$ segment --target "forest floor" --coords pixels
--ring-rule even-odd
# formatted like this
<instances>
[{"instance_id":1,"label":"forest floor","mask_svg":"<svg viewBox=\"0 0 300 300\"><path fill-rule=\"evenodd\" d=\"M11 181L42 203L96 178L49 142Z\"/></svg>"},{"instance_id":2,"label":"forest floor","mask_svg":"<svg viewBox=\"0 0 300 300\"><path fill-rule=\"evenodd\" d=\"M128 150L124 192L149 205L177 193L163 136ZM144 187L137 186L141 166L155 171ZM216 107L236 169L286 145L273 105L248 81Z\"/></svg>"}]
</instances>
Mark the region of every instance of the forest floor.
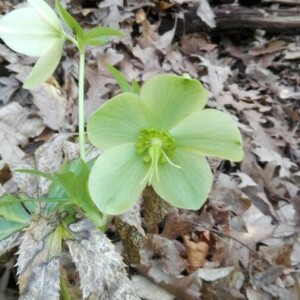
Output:
<instances>
[{"instance_id":1,"label":"forest floor","mask_svg":"<svg viewBox=\"0 0 300 300\"><path fill-rule=\"evenodd\" d=\"M120 29L125 37L112 39L109 44L87 49L86 70L85 118L120 89L104 67L104 63L112 64L120 70L130 82L133 78L141 83L152 75L164 72L178 74L187 73L200 80L209 92L208 106L228 112L235 120L242 134L245 154L243 161L239 163L209 159L214 173L214 185L206 203L199 211L186 211L167 207L156 216L155 226L150 226L151 220L143 220L147 238L140 252L136 253L130 238L123 238L123 254L134 285L140 297L147 300L168 299L233 299L266 300L271 299L300 300L300 238L300 49L300 0L260 0L254 1L208 0L144 0L105 0L101 1L81 0L64 0L63 3L85 29L98 25ZM77 131L77 82L78 56L72 45L66 45L62 60L52 79L36 90L25 90L21 88L34 60L14 53L2 43L0 49L0 189L1 195L22 190L22 185L11 172L12 168L24 166L26 160L34 161L37 166L49 166L48 171L57 171L64 156L76 157L78 148L71 134ZM14 268L16 255L0 258L0 299L15 299L11 295L17 295L16 272ZM3 14L18 6L20 1L0 1L0 10ZM108 231L115 239L117 223L112 223ZM76 274L69 275L74 287L79 286ZM141 256L144 262L137 265L135 255ZM151 189L143 193L146 199Z\"/></svg>"}]
</instances>

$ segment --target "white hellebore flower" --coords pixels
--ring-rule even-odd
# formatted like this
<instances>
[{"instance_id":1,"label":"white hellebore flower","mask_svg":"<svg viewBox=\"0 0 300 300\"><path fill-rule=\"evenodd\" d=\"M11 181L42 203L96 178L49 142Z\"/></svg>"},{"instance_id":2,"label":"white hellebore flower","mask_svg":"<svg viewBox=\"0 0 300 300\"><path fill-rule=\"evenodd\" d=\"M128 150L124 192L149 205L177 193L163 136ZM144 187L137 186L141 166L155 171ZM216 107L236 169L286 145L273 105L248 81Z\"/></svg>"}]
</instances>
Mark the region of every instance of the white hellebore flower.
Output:
<instances>
[{"instance_id":1,"label":"white hellebore flower","mask_svg":"<svg viewBox=\"0 0 300 300\"><path fill-rule=\"evenodd\" d=\"M27 0L30 6L14 10L0 19L0 38L12 49L17 52L25 55L39 58L26 81L24 83L23 87L28 89L38 87L49 78L56 68L61 58L65 37L62 25L58 17L49 5L42 0Z\"/></svg>"}]
</instances>

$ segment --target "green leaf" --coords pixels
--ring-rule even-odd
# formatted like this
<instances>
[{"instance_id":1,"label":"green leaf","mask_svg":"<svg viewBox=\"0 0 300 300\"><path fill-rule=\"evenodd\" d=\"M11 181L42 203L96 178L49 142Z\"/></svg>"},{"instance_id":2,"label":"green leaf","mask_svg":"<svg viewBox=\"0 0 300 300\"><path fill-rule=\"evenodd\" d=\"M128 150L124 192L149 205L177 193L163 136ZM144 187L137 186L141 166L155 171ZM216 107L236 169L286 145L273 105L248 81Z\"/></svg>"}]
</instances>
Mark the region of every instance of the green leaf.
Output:
<instances>
[{"instance_id":1,"label":"green leaf","mask_svg":"<svg viewBox=\"0 0 300 300\"><path fill-rule=\"evenodd\" d=\"M159 180L155 177L152 183L154 189L158 195L166 201L179 208L195 210L200 208L206 200L212 186L212 174L208 163L205 157L200 156L192 152L176 149L174 157L172 161L175 164L181 167L181 169L175 167L168 163L159 165Z\"/></svg>"},{"instance_id":2,"label":"green leaf","mask_svg":"<svg viewBox=\"0 0 300 300\"><path fill-rule=\"evenodd\" d=\"M100 155L100 156L95 163L90 174L88 186L91 197L99 210L107 214L114 215L122 213L133 207L146 184L146 182L142 183L141 182L148 172L148 167L136 153L134 144L130 143L117 146L109 149Z\"/></svg>"},{"instance_id":3,"label":"green leaf","mask_svg":"<svg viewBox=\"0 0 300 300\"><path fill-rule=\"evenodd\" d=\"M19 231L23 229L27 226L27 224L15 222L0 218L0 229L1 227L0 234L0 241Z\"/></svg>"},{"instance_id":4,"label":"green leaf","mask_svg":"<svg viewBox=\"0 0 300 300\"><path fill-rule=\"evenodd\" d=\"M93 28L84 33L84 44L87 45L92 45L94 46L101 45L107 42L108 40L108 36L121 36L123 35L122 32L121 32L117 30L105 27L96 27L94 28Z\"/></svg>"},{"instance_id":5,"label":"green leaf","mask_svg":"<svg viewBox=\"0 0 300 300\"><path fill-rule=\"evenodd\" d=\"M66 197L69 195L66 191L64 184L59 177L55 173L54 175L42 172L38 170L30 169L16 169L15 172L17 172L29 174L43 177L53 182L50 186L47 197L39 199L32 199L24 198L23 204L25 202L27 207L29 201L33 202L37 201L46 203L44 207L43 206L43 211L46 215L53 211L56 208L63 206L70 205L70 196ZM72 191L72 187L69 189Z\"/></svg>"},{"instance_id":6,"label":"green leaf","mask_svg":"<svg viewBox=\"0 0 300 300\"><path fill-rule=\"evenodd\" d=\"M83 210L86 217L90 219L95 224L99 227L103 227L103 217L93 202L90 196L88 189L88 180L90 171L89 171L88 167L83 160L79 158L71 161L65 166L61 172L55 175L64 188L66 193L68 194L74 204L75 204Z\"/></svg>"},{"instance_id":7,"label":"green leaf","mask_svg":"<svg viewBox=\"0 0 300 300\"><path fill-rule=\"evenodd\" d=\"M0 214L1 212L1 206L6 206L8 205L17 203L20 200L15 196L10 194L6 194L6 195L0 198Z\"/></svg>"},{"instance_id":8,"label":"green leaf","mask_svg":"<svg viewBox=\"0 0 300 300\"><path fill-rule=\"evenodd\" d=\"M7 201L6 205L0 206L0 240L6 238L12 234L26 227L31 217L19 202L12 203L13 200L17 201L19 200L16 196L10 195L6 195L0 199L0 203ZM11 202L11 204L8 203Z\"/></svg>"},{"instance_id":9,"label":"green leaf","mask_svg":"<svg viewBox=\"0 0 300 300\"><path fill-rule=\"evenodd\" d=\"M240 161L243 157L242 141L240 133L236 125L228 114L212 109L205 109L189 116L182 120L178 125L173 128L170 132L176 139L176 146L179 148L188 149L192 151L195 151L201 155L206 156L214 156L234 161Z\"/></svg>"},{"instance_id":10,"label":"green leaf","mask_svg":"<svg viewBox=\"0 0 300 300\"><path fill-rule=\"evenodd\" d=\"M43 83L48 80L55 70L58 65L61 58L64 42L64 38L54 40L53 41L43 54L38 60L28 77L24 83L22 88L30 89L38 87Z\"/></svg>"},{"instance_id":11,"label":"green leaf","mask_svg":"<svg viewBox=\"0 0 300 300\"><path fill-rule=\"evenodd\" d=\"M55 231L50 233L45 239L45 243L49 251L49 258L57 257L61 255L62 242L62 238L63 228L60 226L58 226L55 230Z\"/></svg>"},{"instance_id":12,"label":"green leaf","mask_svg":"<svg viewBox=\"0 0 300 300\"><path fill-rule=\"evenodd\" d=\"M132 92L138 94L140 93L140 87L138 83L134 78L131 83L132 88Z\"/></svg>"},{"instance_id":13,"label":"green leaf","mask_svg":"<svg viewBox=\"0 0 300 300\"><path fill-rule=\"evenodd\" d=\"M129 84L127 80L121 72L116 69L116 68L109 64L105 64L106 69L111 73L117 82L122 92L132 92L132 88L130 84Z\"/></svg>"},{"instance_id":14,"label":"green leaf","mask_svg":"<svg viewBox=\"0 0 300 300\"><path fill-rule=\"evenodd\" d=\"M162 74L153 77L146 81L142 87L140 92L142 100L150 108L149 118L151 121L151 127L162 128L169 130L186 116L204 107L207 101L207 92L202 86L199 81L169 74Z\"/></svg>"},{"instance_id":15,"label":"green leaf","mask_svg":"<svg viewBox=\"0 0 300 300\"><path fill-rule=\"evenodd\" d=\"M141 128L148 127L148 122L145 116L145 107L137 94L129 93L123 93L116 96L107 102L92 114L87 123L87 131L90 142L95 146L103 150L117 145L129 143L134 143L141 129Z\"/></svg>"},{"instance_id":16,"label":"green leaf","mask_svg":"<svg viewBox=\"0 0 300 300\"><path fill-rule=\"evenodd\" d=\"M16 196L19 197L15 199L15 203L18 203L22 205L26 210L26 211L30 213L30 215L35 214L39 214L40 212L40 207L41 207L39 202L41 202L41 200L40 199L36 199L28 198L28 196L26 194L20 193Z\"/></svg>"},{"instance_id":17,"label":"green leaf","mask_svg":"<svg viewBox=\"0 0 300 300\"><path fill-rule=\"evenodd\" d=\"M56 0L55 3L55 8L60 17L63 21L69 28L72 32L75 32L77 39L79 43L82 43L84 39L84 32L82 28L79 24L67 10L60 4L59 0Z\"/></svg>"},{"instance_id":18,"label":"green leaf","mask_svg":"<svg viewBox=\"0 0 300 300\"><path fill-rule=\"evenodd\" d=\"M49 205L55 205L55 207L61 205L66 205L70 203L68 202L69 198L63 197L52 197L48 195L47 198L29 198L25 195L21 194L18 194L18 196L8 195L0 199L0 216L1 214L1 207L6 206L13 204L18 204L16 203L22 204L22 208L24 206L28 212L35 214L39 213L40 204L39 206L37 202L41 202L45 203L45 206Z\"/></svg>"},{"instance_id":19,"label":"green leaf","mask_svg":"<svg viewBox=\"0 0 300 300\"><path fill-rule=\"evenodd\" d=\"M43 208L43 212L47 215L57 208L58 208L62 205L66 205L67 198L68 199L70 199L67 195L62 185L57 181L53 181L50 186L48 190L47 199L45 200L51 199L55 199L55 198L60 199L62 200L55 202L48 202L50 201L45 202L45 204Z\"/></svg>"},{"instance_id":20,"label":"green leaf","mask_svg":"<svg viewBox=\"0 0 300 300\"><path fill-rule=\"evenodd\" d=\"M52 175L37 170L21 169L15 171L44 177L52 181L54 183L50 186L47 198L40 200L47 202L49 196L50 197L56 199L57 197L57 203L47 203L44 209L44 213L48 214L56 208L62 206L70 205L70 201L66 201L66 196L70 197L71 202L84 210L85 215L99 227L103 227L103 217L93 202L88 191L87 185L89 174L89 168L80 158L63 165L59 173Z\"/></svg>"},{"instance_id":21,"label":"green leaf","mask_svg":"<svg viewBox=\"0 0 300 300\"><path fill-rule=\"evenodd\" d=\"M0 199L0 203L3 201L8 200L12 201L14 197L16 201L15 203L10 203L12 204L7 203L6 205L0 206L0 217L1 217L8 220L21 223L25 223L29 221L30 220L30 216L26 211L19 201L19 200L16 196L10 195L6 195Z\"/></svg>"}]
</instances>

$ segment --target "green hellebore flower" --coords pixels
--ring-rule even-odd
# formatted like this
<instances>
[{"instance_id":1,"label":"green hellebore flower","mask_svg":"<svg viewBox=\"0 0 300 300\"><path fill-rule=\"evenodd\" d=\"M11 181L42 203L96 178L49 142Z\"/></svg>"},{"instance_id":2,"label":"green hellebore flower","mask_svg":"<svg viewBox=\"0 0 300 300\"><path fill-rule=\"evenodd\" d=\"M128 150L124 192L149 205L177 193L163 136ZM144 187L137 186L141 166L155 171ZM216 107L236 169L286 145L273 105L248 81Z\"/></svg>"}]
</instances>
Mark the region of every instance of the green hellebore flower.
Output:
<instances>
[{"instance_id":1,"label":"green hellebore flower","mask_svg":"<svg viewBox=\"0 0 300 300\"><path fill-rule=\"evenodd\" d=\"M58 17L48 4L42 0L28 0L30 6L14 10L0 19L0 38L12 49L17 52L25 55L39 58L23 86L25 88L34 88L39 86L50 77L56 68L61 58L65 37L62 25Z\"/></svg>"},{"instance_id":2,"label":"green hellebore flower","mask_svg":"<svg viewBox=\"0 0 300 300\"><path fill-rule=\"evenodd\" d=\"M139 95L131 93L123 93L114 97L92 114L87 124L89 139L93 145L103 150L92 168L89 180L89 189L92 199L100 210L107 214L118 214L124 212L132 207L147 184L152 185L157 194L174 206L186 209L199 209L207 198L212 186L212 175L209 165L205 156L214 156L239 162L243 157L242 143L239 130L229 115L214 109L203 109L207 101L207 93L200 83L196 80L168 74L162 74L153 77L142 86Z\"/></svg>"}]
</instances>

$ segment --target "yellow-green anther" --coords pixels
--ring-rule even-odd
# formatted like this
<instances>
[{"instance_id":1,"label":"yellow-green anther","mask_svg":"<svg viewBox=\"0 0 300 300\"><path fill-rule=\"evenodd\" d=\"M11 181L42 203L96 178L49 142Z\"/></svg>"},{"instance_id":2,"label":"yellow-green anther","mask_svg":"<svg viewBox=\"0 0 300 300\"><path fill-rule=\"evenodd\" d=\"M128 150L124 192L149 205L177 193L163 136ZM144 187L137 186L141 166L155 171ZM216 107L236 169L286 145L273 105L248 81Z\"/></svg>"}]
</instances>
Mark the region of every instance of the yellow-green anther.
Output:
<instances>
[{"instance_id":1,"label":"yellow-green anther","mask_svg":"<svg viewBox=\"0 0 300 300\"><path fill-rule=\"evenodd\" d=\"M172 163L170 157L174 156L175 144L175 140L169 133L164 130L153 128L145 128L147 129L142 129L136 141L135 147L138 154L142 156L143 161L146 163L150 163L150 167L148 172L143 179L141 183L147 181L149 185L151 184L154 174L159 182L158 164L164 164L168 162L175 167L179 167Z\"/></svg>"}]
</instances>

